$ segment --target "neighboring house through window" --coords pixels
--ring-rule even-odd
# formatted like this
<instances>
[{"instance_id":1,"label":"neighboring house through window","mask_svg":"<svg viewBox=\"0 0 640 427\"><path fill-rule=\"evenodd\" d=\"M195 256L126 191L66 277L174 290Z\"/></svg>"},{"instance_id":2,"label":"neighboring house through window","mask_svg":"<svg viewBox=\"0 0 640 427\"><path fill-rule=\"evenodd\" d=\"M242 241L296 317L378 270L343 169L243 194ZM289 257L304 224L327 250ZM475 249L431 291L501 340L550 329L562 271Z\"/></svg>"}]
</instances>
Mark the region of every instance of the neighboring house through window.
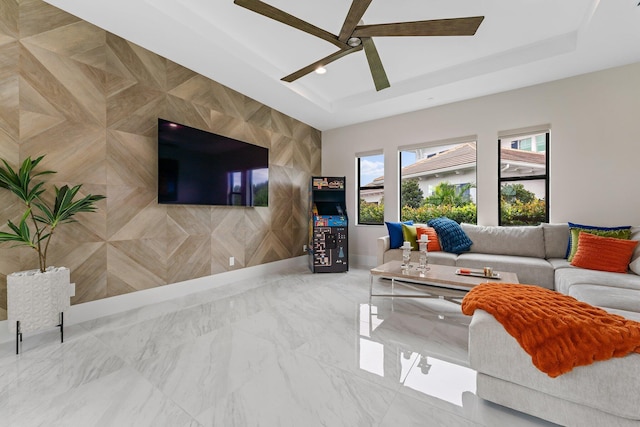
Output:
<instances>
[{"instance_id":1,"label":"neighboring house through window","mask_svg":"<svg viewBox=\"0 0 640 427\"><path fill-rule=\"evenodd\" d=\"M477 214L476 205L476 147L475 136L461 139L440 142L423 146L401 148L400 153L400 195L401 221L412 220L422 223L439 216L446 216L459 222L476 223Z\"/></svg>"}]
</instances>

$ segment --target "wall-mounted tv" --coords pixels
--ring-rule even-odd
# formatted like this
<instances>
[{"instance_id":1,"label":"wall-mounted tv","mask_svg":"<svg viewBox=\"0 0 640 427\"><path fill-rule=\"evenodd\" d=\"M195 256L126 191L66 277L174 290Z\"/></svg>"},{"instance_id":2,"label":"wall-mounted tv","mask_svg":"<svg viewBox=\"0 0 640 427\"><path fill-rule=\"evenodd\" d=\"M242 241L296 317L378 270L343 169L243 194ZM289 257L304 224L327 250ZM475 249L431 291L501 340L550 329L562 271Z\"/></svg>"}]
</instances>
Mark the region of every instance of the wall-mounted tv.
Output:
<instances>
[{"instance_id":1,"label":"wall-mounted tv","mask_svg":"<svg viewBox=\"0 0 640 427\"><path fill-rule=\"evenodd\" d=\"M212 205L231 206L268 206L268 168L269 160L268 149L231 138L162 119L158 119L158 204Z\"/></svg>"}]
</instances>

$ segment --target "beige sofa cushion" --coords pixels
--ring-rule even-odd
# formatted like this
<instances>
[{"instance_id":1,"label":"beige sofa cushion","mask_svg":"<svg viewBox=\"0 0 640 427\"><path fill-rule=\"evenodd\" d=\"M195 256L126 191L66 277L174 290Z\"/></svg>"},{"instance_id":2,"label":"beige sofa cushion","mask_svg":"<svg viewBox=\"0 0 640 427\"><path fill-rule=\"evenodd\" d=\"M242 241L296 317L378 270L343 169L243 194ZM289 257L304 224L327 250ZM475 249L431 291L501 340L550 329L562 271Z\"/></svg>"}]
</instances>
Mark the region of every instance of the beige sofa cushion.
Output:
<instances>
[{"instance_id":1,"label":"beige sofa cushion","mask_svg":"<svg viewBox=\"0 0 640 427\"><path fill-rule=\"evenodd\" d=\"M554 289L554 270L552 265L546 260L542 258L476 253L465 253L458 256L455 266L480 270L487 265L497 271L512 272L517 274L519 283L526 284L537 285L549 289Z\"/></svg>"},{"instance_id":2,"label":"beige sofa cushion","mask_svg":"<svg viewBox=\"0 0 640 427\"><path fill-rule=\"evenodd\" d=\"M579 286L573 286L569 288L569 295L583 302L606 309L615 309L617 315L622 311L626 312L622 315L629 318L634 314L640 313L640 299L638 290L618 287L604 287L600 285L592 285L584 284Z\"/></svg>"},{"instance_id":3,"label":"beige sofa cushion","mask_svg":"<svg viewBox=\"0 0 640 427\"><path fill-rule=\"evenodd\" d=\"M568 223L561 223L555 224L543 223L542 225L544 237L545 253L547 259L558 258L566 258L569 238L570 235Z\"/></svg>"},{"instance_id":4,"label":"beige sofa cushion","mask_svg":"<svg viewBox=\"0 0 640 427\"><path fill-rule=\"evenodd\" d=\"M571 287L586 285L598 285L603 288L603 292L607 292L608 287L616 288L633 289L640 295L640 276L632 273L615 273L584 269L580 268L561 268L555 270L555 290L563 294L572 295Z\"/></svg>"},{"instance_id":5,"label":"beige sofa cushion","mask_svg":"<svg viewBox=\"0 0 640 427\"><path fill-rule=\"evenodd\" d=\"M518 226L512 227L490 226L481 226L463 223L460 225L463 230L473 242L470 252L474 253L493 254L545 258L545 250L544 233L541 226Z\"/></svg>"}]
</instances>

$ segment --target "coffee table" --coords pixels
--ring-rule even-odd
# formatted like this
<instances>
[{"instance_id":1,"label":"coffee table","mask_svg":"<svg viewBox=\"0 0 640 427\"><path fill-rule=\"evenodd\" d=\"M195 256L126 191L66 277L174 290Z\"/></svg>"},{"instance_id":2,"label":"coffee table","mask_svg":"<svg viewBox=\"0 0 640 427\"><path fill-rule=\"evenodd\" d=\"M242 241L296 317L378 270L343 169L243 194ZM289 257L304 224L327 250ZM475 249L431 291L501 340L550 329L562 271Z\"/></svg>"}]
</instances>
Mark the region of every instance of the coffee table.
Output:
<instances>
[{"instance_id":1,"label":"coffee table","mask_svg":"<svg viewBox=\"0 0 640 427\"><path fill-rule=\"evenodd\" d=\"M493 278L470 276L456 274L460 267L429 264L426 272L419 272L417 263L411 263L408 269L402 269L402 261L391 261L370 270L370 297L421 298L435 298L444 299L459 304L460 291L467 292L476 285L489 282L519 283L516 273L495 271L494 275L500 278ZM375 277L391 279L391 293L373 293L373 282ZM420 294L398 294L394 293L396 282L404 287L419 290Z\"/></svg>"}]
</instances>

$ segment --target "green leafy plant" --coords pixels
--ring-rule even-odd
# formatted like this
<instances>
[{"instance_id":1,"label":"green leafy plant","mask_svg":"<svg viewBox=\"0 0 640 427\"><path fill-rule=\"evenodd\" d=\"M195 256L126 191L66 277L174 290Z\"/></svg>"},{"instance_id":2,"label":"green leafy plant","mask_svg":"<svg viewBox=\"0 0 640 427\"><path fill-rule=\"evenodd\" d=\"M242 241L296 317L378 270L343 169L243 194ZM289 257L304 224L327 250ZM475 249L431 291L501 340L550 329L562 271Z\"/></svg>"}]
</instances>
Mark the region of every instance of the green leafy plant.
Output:
<instances>
[{"instance_id":1,"label":"green leafy plant","mask_svg":"<svg viewBox=\"0 0 640 427\"><path fill-rule=\"evenodd\" d=\"M475 187L475 185L470 183L465 184L459 187L446 181L442 181L435 188L432 195L424 199L424 204L428 205L439 206L448 205L458 207L471 203L470 197L467 193L470 189Z\"/></svg>"},{"instance_id":2,"label":"green leafy plant","mask_svg":"<svg viewBox=\"0 0 640 427\"><path fill-rule=\"evenodd\" d=\"M360 201L359 222L362 224L383 224L384 220L384 205L375 203L368 203L361 199Z\"/></svg>"},{"instance_id":3,"label":"green leafy plant","mask_svg":"<svg viewBox=\"0 0 640 427\"><path fill-rule=\"evenodd\" d=\"M517 200L513 203L506 203L503 198L500 208L501 210L501 225L530 225L534 226L546 221L546 202L542 199L536 199L526 203Z\"/></svg>"},{"instance_id":4,"label":"green leafy plant","mask_svg":"<svg viewBox=\"0 0 640 427\"><path fill-rule=\"evenodd\" d=\"M92 212L96 210L95 202L105 198L105 196L90 194L84 197L74 200L82 185L77 185L71 188L65 185L60 188L54 186L55 192L55 198L53 206L48 206L41 197L45 191L44 182L35 182L34 179L55 173L54 171L45 171L35 172L34 169L45 156L41 156L33 160L29 156L17 171L13 170L5 160L1 159L5 167L0 166L0 186L14 193L24 204L26 209L18 224L8 221L9 232L0 232L0 242L14 242L16 246L27 246L35 250L38 255L40 272L45 272L47 265L47 253L52 236L59 225L65 223L75 222L74 215L81 212Z\"/></svg>"},{"instance_id":5,"label":"green leafy plant","mask_svg":"<svg viewBox=\"0 0 640 427\"><path fill-rule=\"evenodd\" d=\"M503 202L507 203L512 204L518 201L522 203L530 203L536 200L535 193L529 191L525 188L523 184L507 184L502 186L501 191L501 197Z\"/></svg>"},{"instance_id":6,"label":"green leafy plant","mask_svg":"<svg viewBox=\"0 0 640 427\"><path fill-rule=\"evenodd\" d=\"M414 178L415 179L406 179L402 180L401 187L401 206L407 206L413 208L417 208L423 204L424 198L423 192L419 186L418 180Z\"/></svg>"},{"instance_id":7,"label":"green leafy plant","mask_svg":"<svg viewBox=\"0 0 640 427\"><path fill-rule=\"evenodd\" d=\"M413 208L406 206L402 207L401 212L401 221L412 220L418 223L426 223L431 219L437 218L443 216L447 217L459 223L464 222L474 224L477 222L477 211L475 203L470 202L463 206L443 205L424 205L417 208Z\"/></svg>"}]
</instances>

